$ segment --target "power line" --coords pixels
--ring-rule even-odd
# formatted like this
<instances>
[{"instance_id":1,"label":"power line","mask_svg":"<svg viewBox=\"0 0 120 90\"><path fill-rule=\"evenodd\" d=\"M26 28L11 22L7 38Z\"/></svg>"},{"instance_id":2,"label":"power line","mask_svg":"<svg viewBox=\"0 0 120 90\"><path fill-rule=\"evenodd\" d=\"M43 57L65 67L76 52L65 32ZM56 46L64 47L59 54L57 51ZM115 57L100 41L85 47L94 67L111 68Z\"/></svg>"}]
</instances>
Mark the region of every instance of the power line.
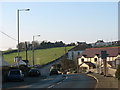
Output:
<instances>
[{"instance_id":1,"label":"power line","mask_svg":"<svg viewBox=\"0 0 120 90\"><path fill-rule=\"evenodd\" d=\"M16 39L3 32L1 31L0 30L1 33L14 40L17 41Z\"/></svg>"}]
</instances>

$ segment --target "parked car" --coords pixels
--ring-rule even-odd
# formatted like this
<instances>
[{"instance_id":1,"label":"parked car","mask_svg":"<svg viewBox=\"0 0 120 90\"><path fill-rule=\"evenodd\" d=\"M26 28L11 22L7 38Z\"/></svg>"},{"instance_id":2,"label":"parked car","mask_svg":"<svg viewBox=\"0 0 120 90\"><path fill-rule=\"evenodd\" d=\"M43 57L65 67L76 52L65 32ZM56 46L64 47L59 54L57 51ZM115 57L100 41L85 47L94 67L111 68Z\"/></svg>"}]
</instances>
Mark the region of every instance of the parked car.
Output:
<instances>
[{"instance_id":1,"label":"parked car","mask_svg":"<svg viewBox=\"0 0 120 90\"><path fill-rule=\"evenodd\" d=\"M15 80L13 81L18 80L16 81L20 80L18 81L24 81L24 75L20 69L11 69L8 73L8 81L11 81Z\"/></svg>"},{"instance_id":2,"label":"parked car","mask_svg":"<svg viewBox=\"0 0 120 90\"><path fill-rule=\"evenodd\" d=\"M49 75L51 76L52 75L58 75L58 73L57 69L53 69L51 70Z\"/></svg>"},{"instance_id":3,"label":"parked car","mask_svg":"<svg viewBox=\"0 0 120 90\"><path fill-rule=\"evenodd\" d=\"M34 69L30 69L29 74L29 76L40 76L41 74L39 70L35 68Z\"/></svg>"}]
</instances>

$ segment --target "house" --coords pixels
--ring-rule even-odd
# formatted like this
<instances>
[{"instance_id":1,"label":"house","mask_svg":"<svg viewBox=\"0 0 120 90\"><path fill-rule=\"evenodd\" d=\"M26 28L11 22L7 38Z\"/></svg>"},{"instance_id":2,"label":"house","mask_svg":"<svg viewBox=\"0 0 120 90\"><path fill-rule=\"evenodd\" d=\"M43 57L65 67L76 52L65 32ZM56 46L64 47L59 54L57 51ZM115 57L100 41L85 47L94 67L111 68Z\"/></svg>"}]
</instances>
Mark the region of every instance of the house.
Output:
<instances>
[{"instance_id":1,"label":"house","mask_svg":"<svg viewBox=\"0 0 120 90\"><path fill-rule=\"evenodd\" d=\"M98 47L105 46L109 46L113 45L112 42L105 42L102 40L98 40L94 43L92 43L92 47Z\"/></svg>"},{"instance_id":2,"label":"house","mask_svg":"<svg viewBox=\"0 0 120 90\"><path fill-rule=\"evenodd\" d=\"M112 45L116 46L120 46L120 40L116 41L114 41L113 40Z\"/></svg>"},{"instance_id":3,"label":"house","mask_svg":"<svg viewBox=\"0 0 120 90\"><path fill-rule=\"evenodd\" d=\"M87 48L90 47L90 46L86 44L81 44L83 45L78 45L70 50L69 49L67 56L68 54L67 59L76 61L78 56Z\"/></svg>"},{"instance_id":4,"label":"house","mask_svg":"<svg viewBox=\"0 0 120 90\"><path fill-rule=\"evenodd\" d=\"M87 70L96 68L96 65L90 62L85 62L79 65L79 72L86 72Z\"/></svg>"},{"instance_id":5,"label":"house","mask_svg":"<svg viewBox=\"0 0 120 90\"><path fill-rule=\"evenodd\" d=\"M17 62L13 63L12 67L13 66L18 66L23 65L27 65L26 62L22 61L24 60L20 60Z\"/></svg>"},{"instance_id":6,"label":"house","mask_svg":"<svg viewBox=\"0 0 120 90\"><path fill-rule=\"evenodd\" d=\"M24 65L28 65L29 61L27 60L22 60L22 57L19 57L17 55L14 59L14 61L13 66Z\"/></svg>"},{"instance_id":7,"label":"house","mask_svg":"<svg viewBox=\"0 0 120 90\"><path fill-rule=\"evenodd\" d=\"M103 68L103 59L101 57L101 51L107 51L107 55L108 53L107 57L106 61L107 59L107 67L112 68L117 68L116 65L116 60L119 56L120 58L120 47L106 47L102 48L88 48L84 51L78 56L78 64L79 68L78 66L80 72L82 66L83 68L83 65L82 64L86 62L90 62L94 64L96 67L96 71L95 72L101 73L101 69ZM89 67L88 69L90 69Z\"/></svg>"}]
</instances>

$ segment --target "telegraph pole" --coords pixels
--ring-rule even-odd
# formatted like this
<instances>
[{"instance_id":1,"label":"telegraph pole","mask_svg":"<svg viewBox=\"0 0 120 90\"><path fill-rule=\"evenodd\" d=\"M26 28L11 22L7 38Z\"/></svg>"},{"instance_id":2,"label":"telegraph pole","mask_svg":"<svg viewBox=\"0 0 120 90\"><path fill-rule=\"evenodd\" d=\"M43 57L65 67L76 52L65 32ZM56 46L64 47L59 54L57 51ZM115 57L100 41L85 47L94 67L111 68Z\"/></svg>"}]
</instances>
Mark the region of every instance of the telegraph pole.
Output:
<instances>
[{"instance_id":1,"label":"telegraph pole","mask_svg":"<svg viewBox=\"0 0 120 90\"><path fill-rule=\"evenodd\" d=\"M28 56L27 51L28 47L27 49L27 42L25 42L26 52L26 60L28 60Z\"/></svg>"},{"instance_id":2,"label":"telegraph pole","mask_svg":"<svg viewBox=\"0 0 120 90\"><path fill-rule=\"evenodd\" d=\"M66 44L64 49L65 53L65 56L64 57L66 58L67 49L66 48Z\"/></svg>"},{"instance_id":3,"label":"telegraph pole","mask_svg":"<svg viewBox=\"0 0 120 90\"><path fill-rule=\"evenodd\" d=\"M107 60L106 60L108 55L107 52L108 51L101 51L101 58L103 59L104 71L104 76L107 76Z\"/></svg>"},{"instance_id":4,"label":"telegraph pole","mask_svg":"<svg viewBox=\"0 0 120 90\"><path fill-rule=\"evenodd\" d=\"M40 37L40 35L33 35L33 39L32 48L32 55L33 63L33 67L35 65L34 54L34 39L36 36Z\"/></svg>"}]
</instances>

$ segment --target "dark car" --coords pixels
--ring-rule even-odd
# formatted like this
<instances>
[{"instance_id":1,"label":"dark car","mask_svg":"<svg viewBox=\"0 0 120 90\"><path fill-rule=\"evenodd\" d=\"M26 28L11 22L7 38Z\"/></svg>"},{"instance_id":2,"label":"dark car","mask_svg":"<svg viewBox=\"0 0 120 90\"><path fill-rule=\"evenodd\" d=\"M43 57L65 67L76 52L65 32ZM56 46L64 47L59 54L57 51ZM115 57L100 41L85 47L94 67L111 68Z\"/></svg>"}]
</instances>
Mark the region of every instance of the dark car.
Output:
<instances>
[{"instance_id":1,"label":"dark car","mask_svg":"<svg viewBox=\"0 0 120 90\"><path fill-rule=\"evenodd\" d=\"M51 70L49 75L51 76L52 75L58 75L58 73L57 69L53 69Z\"/></svg>"},{"instance_id":2,"label":"dark car","mask_svg":"<svg viewBox=\"0 0 120 90\"><path fill-rule=\"evenodd\" d=\"M40 76L41 74L39 70L37 69L30 69L29 74L29 76Z\"/></svg>"},{"instance_id":3,"label":"dark car","mask_svg":"<svg viewBox=\"0 0 120 90\"><path fill-rule=\"evenodd\" d=\"M20 69L13 69L9 71L8 76L8 81L19 81L17 80L21 81L24 81L24 75Z\"/></svg>"}]
</instances>

